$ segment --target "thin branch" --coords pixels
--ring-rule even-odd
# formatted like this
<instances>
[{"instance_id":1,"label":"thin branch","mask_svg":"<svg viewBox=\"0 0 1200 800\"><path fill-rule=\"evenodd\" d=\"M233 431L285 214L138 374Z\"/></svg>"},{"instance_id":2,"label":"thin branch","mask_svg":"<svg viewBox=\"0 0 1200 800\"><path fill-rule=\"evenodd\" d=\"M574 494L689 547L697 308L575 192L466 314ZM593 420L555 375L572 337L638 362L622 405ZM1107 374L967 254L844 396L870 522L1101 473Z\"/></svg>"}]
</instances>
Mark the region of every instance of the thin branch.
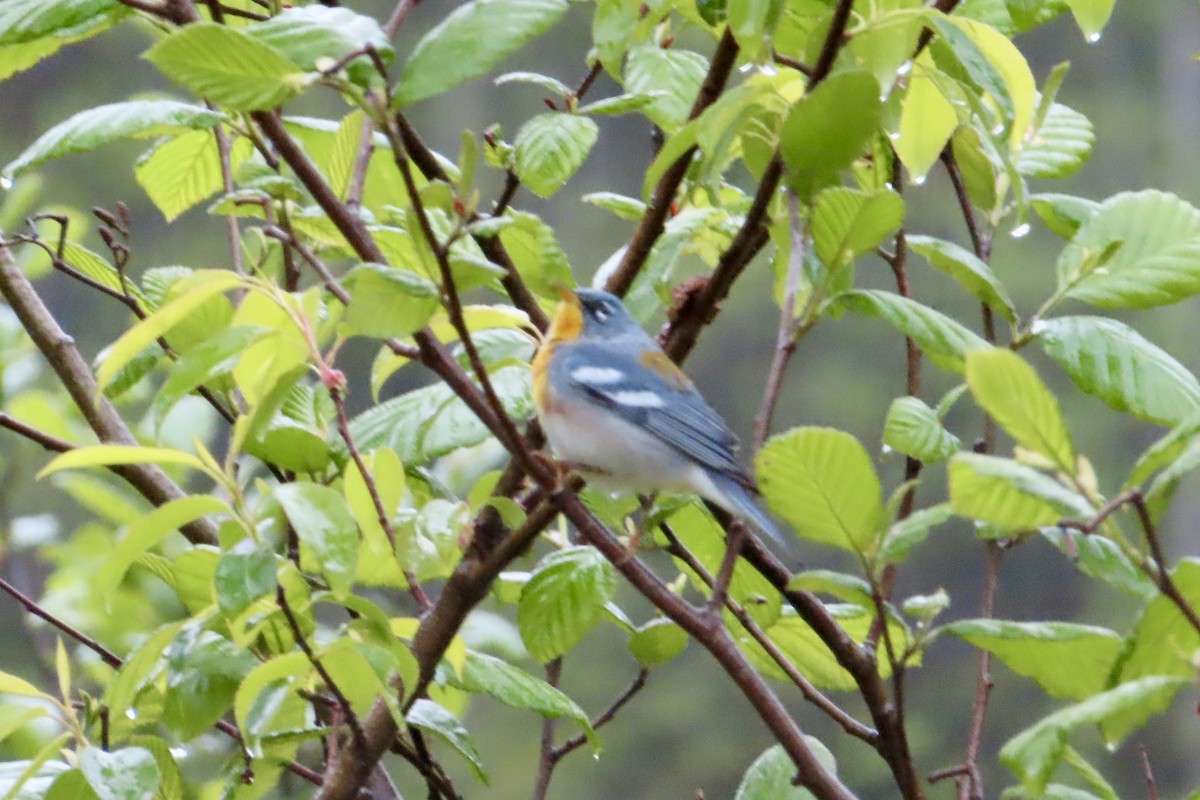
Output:
<instances>
[{"instance_id":1,"label":"thin branch","mask_svg":"<svg viewBox=\"0 0 1200 800\"><path fill-rule=\"evenodd\" d=\"M231 142L223 124L217 123L213 129L218 149L224 192L228 195L233 193L236 187L233 179L231 157ZM244 267L239 222L236 214L230 213L226 218L231 259L234 272L240 275L245 273Z\"/></svg>"},{"instance_id":2,"label":"thin branch","mask_svg":"<svg viewBox=\"0 0 1200 800\"><path fill-rule=\"evenodd\" d=\"M839 0L831 20L830 25L819 56L812 73L810 87L824 80L829 74L844 42L848 21L853 4L853 0Z\"/></svg>"},{"instance_id":3,"label":"thin branch","mask_svg":"<svg viewBox=\"0 0 1200 800\"><path fill-rule=\"evenodd\" d=\"M421 0L399 0L383 27L384 32L389 40L393 39L409 13Z\"/></svg>"},{"instance_id":4,"label":"thin branch","mask_svg":"<svg viewBox=\"0 0 1200 800\"><path fill-rule=\"evenodd\" d=\"M981 748L984 723L994 682L990 672L990 652L981 648L979 656L979 666L975 698L964 763L965 773L956 778L959 800L983 800L982 777L977 764ZM997 541L989 540L986 544L986 560L980 617L984 619L991 619L994 615L994 603L1003 551Z\"/></svg>"},{"instance_id":5,"label":"thin branch","mask_svg":"<svg viewBox=\"0 0 1200 800\"><path fill-rule=\"evenodd\" d=\"M76 445L56 437L19 420L4 412L0 412L0 426L8 429L39 445L49 451L62 453L74 449Z\"/></svg>"},{"instance_id":6,"label":"thin branch","mask_svg":"<svg viewBox=\"0 0 1200 800\"><path fill-rule=\"evenodd\" d=\"M19 319L22 326L46 359L101 442L113 444L136 445L137 441L110 401L100 393L90 367L76 348L74 341L61 327L15 262L8 246L0 232L0 292ZM160 469L152 465L134 464L113 469L156 507L188 495ZM216 526L205 517L184 525L181 530L192 543L212 544L217 542Z\"/></svg>"},{"instance_id":7,"label":"thin branch","mask_svg":"<svg viewBox=\"0 0 1200 800\"><path fill-rule=\"evenodd\" d=\"M662 232L672 204L687 172L697 148L691 147L670 165L656 184L651 200L618 266L608 278L606 289L622 296L629 289ZM712 57L709 68L688 116L689 120L696 118L719 97L735 64L739 48L731 30L727 27Z\"/></svg>"},{"instance_id":8,"label":"thin branch","mask_svg":"<svg viewBox=\"0 0 1200 800\"><path fill-rule=\"evenodd\" d=\"M754 422L753 445L754 453L761 449L768 437L775 408L779 399L785 372L798 343L797 336L799 329L795 306L797 302L807 249L807 233L800 216L799 201L795 193L788 192L788 203L790 222L790 247L783 299L777 331L775 347L765 387L760 410Z\"/></svg>"},{"instance_id":9,"label":"thin branch","mask_svg":"<svg viewBox=\"0 0 1200 800\"><path fill-rule=\"evenodd\" d=\"M642 668L630 684L613 702L604 712L590 722L592 729L597 730L612 721L621 708L633 698L646 685L649 675L649 668ZM589 740L585 734L580 733L572 737L557 747L552 751L552 757L556 762L585 744Z\"/></svg>"},{"instance_id":10,"label":"thin branch","mask_svg":"<svg viewBox=\"0 0 1200 800\"><path fill-rule=\"evenodd\" d=\"M549 785L557 760L554 755L554 736L555 718L547 716L543 721L542 726L538 766L531 800L545 800ZM562 658L556 658L545 666L546 682L552 687L558 688L562 667Z\"/></svg>"}]
</instances>

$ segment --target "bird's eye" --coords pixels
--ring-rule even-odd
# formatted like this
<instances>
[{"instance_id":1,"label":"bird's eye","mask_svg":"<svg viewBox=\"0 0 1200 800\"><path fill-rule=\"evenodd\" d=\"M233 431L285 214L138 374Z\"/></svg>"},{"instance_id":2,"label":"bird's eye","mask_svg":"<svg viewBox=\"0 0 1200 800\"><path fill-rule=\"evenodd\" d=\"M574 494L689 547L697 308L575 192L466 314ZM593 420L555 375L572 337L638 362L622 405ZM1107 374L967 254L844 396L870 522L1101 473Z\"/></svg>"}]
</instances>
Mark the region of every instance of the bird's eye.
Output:
<instances>
[{"instance_id":1,"label":"bird's eye","mask_svg":"<svg viewBox=\"0 0 1200 800\"><path fill-rule=\"evenodd\" d=\"M596 320L601 322L605 321L611 312L607 304L603 302L597 302L592 309L592 313Z\"/></svg>"}]
</instances>

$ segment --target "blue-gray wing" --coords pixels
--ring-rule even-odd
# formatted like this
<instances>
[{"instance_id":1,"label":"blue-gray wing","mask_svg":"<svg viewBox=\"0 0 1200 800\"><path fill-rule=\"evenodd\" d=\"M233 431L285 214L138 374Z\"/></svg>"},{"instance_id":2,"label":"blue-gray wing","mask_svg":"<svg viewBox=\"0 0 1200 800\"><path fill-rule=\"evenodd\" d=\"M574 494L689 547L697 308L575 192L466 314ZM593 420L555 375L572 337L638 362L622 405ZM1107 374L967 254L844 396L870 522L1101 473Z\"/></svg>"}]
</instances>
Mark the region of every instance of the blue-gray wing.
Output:
<instances>
[{"instance_id":1,"label":"blue-gray wing","mask_svg":"<svg viewBox=\"0 0 1200 800\"><path fill-rule=\"evenodd\" d=\"M601 348L586 342L572 343L559 364L565 374L561 376L590 400L654 435L689 458L730 477L749 488L753 488L753 481L734 457L737 439L720 416L681 373L662 375L647 365L646 354L653 351L636 347L621 349L607 345Z\"/></svg>"}]
</instances>

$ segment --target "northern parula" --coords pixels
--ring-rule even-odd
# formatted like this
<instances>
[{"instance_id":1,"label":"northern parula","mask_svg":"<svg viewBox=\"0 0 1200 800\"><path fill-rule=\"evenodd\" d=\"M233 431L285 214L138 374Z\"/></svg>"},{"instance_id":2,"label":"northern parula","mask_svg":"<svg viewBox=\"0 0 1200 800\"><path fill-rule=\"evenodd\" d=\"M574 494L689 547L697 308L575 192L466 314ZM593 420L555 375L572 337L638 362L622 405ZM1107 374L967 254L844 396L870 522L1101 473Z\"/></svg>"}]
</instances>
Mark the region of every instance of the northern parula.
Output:
<instances>
[{"instance_id":1,"label":"northern parula","mask_svg":"<svg viewBox=\"0 0 1200 800\"><path fill-rule=\"evenodd\" d=\"M617 296L594 288L564 292L551 326L533 362L533 397L543 429L556 456L602 488L624 491L675 491L693 493L717 505L783 543L784 539L755 501L755 481L735 459L736 439L722 418L710 407L689 379L637 323Z\"/></svg>"}]
</instances>

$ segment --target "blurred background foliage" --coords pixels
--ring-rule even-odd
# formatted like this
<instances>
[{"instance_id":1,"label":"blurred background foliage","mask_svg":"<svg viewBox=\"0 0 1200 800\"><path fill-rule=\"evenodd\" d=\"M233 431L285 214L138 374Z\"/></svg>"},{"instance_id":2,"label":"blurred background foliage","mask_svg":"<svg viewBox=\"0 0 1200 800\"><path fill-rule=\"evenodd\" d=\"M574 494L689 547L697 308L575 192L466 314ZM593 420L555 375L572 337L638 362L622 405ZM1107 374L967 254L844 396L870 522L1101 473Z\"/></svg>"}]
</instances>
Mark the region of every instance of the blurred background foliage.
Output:
<instances>
[{"instance_id":1,"label":"blurred background foliage","mask_svg":"<svg viewBox=\"0 0 1200 800\"><path fill-rule=\"evenodd\" d=\"M1031 187L1100 200L1122 190L1156 187L1200 202L1200 70L1191 58L1200 47L1200 12L1191 0L1121 0L1101 41L1087 43L1068 15L1016 39L1040 82L1057 62L1071 61L1071 71L1058 99L1086 115L1096 127L1097 141L1090 164L1070 179ZM555 774L552 796L581 798L730 797L744 769L771 740L707 655L696 648L653 673L648 689L603 734L604 751L593 759L584 752L565 761ZM903 341L881 322L825 323L802 342L776 415L777 431L801 424L839 427L875 446L881 472L892 488L899 482L904 460L878 447L885 411L904 386ZM43 131L77 111L137 94L170 91L162 78L136 61L151 42L150 31L123 24L107 34L70 48L0 85L0 163L9 161ZM146 142L116 144L44 166L37 207L69 208L87 226L90 207L129 204L134 225L132 273L164 265L225 266L225 223L198 207L168 226L134 181L132 165ZM87 515L59 482L32 481L46 455L7 432L0 439L0 574L35 596L69 532L76 557L91 546L98 560L107 538L76 527ZM581 283L628 238L632 225L577 199L592 190L637 195L655 146L644 118L604 118L599 143L568 189L547 202L521 190L514 205L537 212L553 225ZM690 360L688 370L720 412L748 440L773 344L776 310L769 300L770 274L764 262L750 269ZM1005 557L996 615L1017 620L1064 619L1126 628L1131 607L1097 582L1084 582L1060 553L1036 538ZM961 761L976 676L977 655L962 641L944 639L909 681L909 731L919 766L928 772ZM1166 722L1137 733L1118 752L1103 754L1097 735L1076 737L1125 797L1145 796L1138 747L1146 747L1164 798L1200 783L1195 698L1184 692ZM434 148L454 156L462 129L478 132L495 122L510 132L544 107L541 89L478 80L413 108L410 118ZM1103 491L1113 492L1137 455L1161 431L1115 412L1077 390L1050 361L1033 359L1060 399L1080 451L1095 462ZM469 796L527 797L536 765L539 718L479 699L466 717L491 775L491 786L468 789ZM944 527L902 567L897 597L946 589L953 600L948 617L976 616L984 556L982 544L960 523ZM563 688L590 711L602 710L638 670L616 629L600 627L564 666ZM985 736L984 781L992 797L1011 781L993 757L1001 743L1054 706L1034 684L994 664L996 682ZM1053 262L1062 243L1036 222L1027 237L996 236L993 264L1026 314L1054 287ZM52 308L91 358L128 324L125 309L56 274L38 284ZM503 65L506 70L535 69L575 85L584 74L592 6L575 3L559 26ZM880 759L786 692L802 724L828 743L864 798L890 799L895 791ZM946 175L939 167L924 186L906 192L908 231L968 242ZM1200 371L1196 299L1140 316L1137 328L1194 371ZM0 635L7 669L34 679L47 675L30 644L49 640L10 600L0 600ZM1180 491L1162 535L1172 557L1200 552L1195 476ZM973 318L964 295L916 256L911 259L914 296L961 319ZM450 0L424 0L412 12L397 38L398 62L419 36L456 5ZM47 603L65 616L86 615L104 641L93 600L72 591L71 574L58 574ZM369 403L367 373L374 350L352 346L339 362L349 372L352 409ZM310 93L288 109L291 114L341 115L332 94ZM863 285L891 287L892 277L883 261L865 258L857 272ZM208 424L193 405L170 420L182 442ZM944 466L924 472L923 502L934 502L944 486ZM934 399L951 386L951 377L926 366L925 397ZM392 9L387 0L353 0L345 5L380 18ZM841 566L829 552L804 547L807 567ZM494 171L480 177L484 198L497 197L503 177ZM422 376L414 370L387 386L385 397L411 387ZM591 96L612 95L615 86L603 76ZM949 782L931 790L931 797L950 797ZM641 611L630 591L622 604ZM282 784L281 795L308 790ZM93 232L83 241L102 252Z\"/></svg>"}]
</instances>

